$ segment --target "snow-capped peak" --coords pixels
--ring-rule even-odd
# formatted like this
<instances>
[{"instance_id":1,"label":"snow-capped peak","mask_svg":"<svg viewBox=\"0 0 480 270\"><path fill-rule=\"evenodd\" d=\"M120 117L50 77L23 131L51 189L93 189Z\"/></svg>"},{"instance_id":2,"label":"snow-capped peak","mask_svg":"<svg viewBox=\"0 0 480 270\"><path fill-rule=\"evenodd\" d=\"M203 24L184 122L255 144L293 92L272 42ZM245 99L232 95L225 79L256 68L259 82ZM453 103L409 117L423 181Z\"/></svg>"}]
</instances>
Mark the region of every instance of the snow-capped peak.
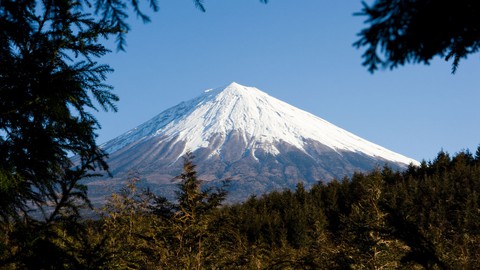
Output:
<instances>
[{"instance_id":1,"label":"snow-capped peak","mask_svg":"<svg viewBox=\"0 0 480 270\"><path fill-rule=\"evenodd\" d=\"M226 141L231 133L241 134L243 140L247 145L247 150L255 155L255 150L260 148L265 152L275 155L279 153L275 143L285 143L307 152L305 141L310 140L316 141L336 151L360 152L368 156L405 164L419 164L414 160L393 152L363 139L320 118L272 97L256 88L248 87L233 82L227 86L208 90L198 97L185 102L166 110L147 122L104 145L104 149L110 153L114 152L133 143L153 137L161 138L161 142L172 140L186 142L182 156L187 150L194 151L200 148L212 147L210 140L214 137ZM216 142L212 154L218 153L223 146L222 142Z\"/></svg>"}]
</instances>

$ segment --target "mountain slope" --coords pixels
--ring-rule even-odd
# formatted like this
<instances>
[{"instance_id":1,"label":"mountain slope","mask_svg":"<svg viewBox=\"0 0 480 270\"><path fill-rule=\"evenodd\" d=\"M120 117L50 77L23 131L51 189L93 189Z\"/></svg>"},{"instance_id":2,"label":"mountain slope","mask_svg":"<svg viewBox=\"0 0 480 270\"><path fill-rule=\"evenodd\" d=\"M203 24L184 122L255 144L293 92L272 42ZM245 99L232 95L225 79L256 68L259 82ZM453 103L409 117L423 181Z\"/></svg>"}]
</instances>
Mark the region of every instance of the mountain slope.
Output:
<instances>
[{"instance_id":1,"label":"mountain slope","mask_svg":"<svg viewBox=\"0 0 480 270\"><path fill-rule=\"evenodd\" d=\"M196 161L201 177L209 181L231 178L232 199L242 199L253 193L257 194L277 188L293 187L300 181L310 184L319 181L327 181L335 177L340 178L356 171L363 171L388 164L396 168L405 168L409 163L418 164L418 162L365 140L322 119L270 96L256 88L243 86L236 83L227 86L205 91L201 96L168 109L152 119L132 130L106 143L103 147L110 155L109 163L115 179L124 179L130 170L136 171L149 182L164 192L170 188L171 179L181 171L181 157L190 149L197 157ZM97 181L98 187L103 184Z\"/></svg>"}]
</instances>

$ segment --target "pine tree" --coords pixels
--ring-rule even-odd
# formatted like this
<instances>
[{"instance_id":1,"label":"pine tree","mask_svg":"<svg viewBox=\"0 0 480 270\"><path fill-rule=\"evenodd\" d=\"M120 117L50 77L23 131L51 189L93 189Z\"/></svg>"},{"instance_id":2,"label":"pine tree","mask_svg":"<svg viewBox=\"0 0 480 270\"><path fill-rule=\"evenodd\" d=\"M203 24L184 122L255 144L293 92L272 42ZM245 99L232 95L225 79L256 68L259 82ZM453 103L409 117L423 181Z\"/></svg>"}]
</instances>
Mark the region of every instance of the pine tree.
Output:
<instances>
[{"instance_id":1,"label":"pine tree","mask_svg":"<svg viewBox=\"0 0 480 270\"><path fill-rule=\"evenodd\" d=\"M102 170L107 168L103 160L104 154L95 144L95 130L98 126L97 120L87 111L95 108L91 99L95 99L102 108L116 110L114 103L118 98L110 92L111 87L102 83L111 70L108 66L96 64L92 59L104 55L109 51L95 41L99 38L114 32L112 27L103 26L79 12L80 6L76 3L69 1L47 1L39 2L31 1L2 1L0 21L0 96L0 148L1 154L0 167L3 177L1 192L9 196L15 196L9 201L3 201L2 209L11 209L8 213L2 212L3 219L16 214L20 211L26 214L29 208L27 203L35 203L39 208L50 202L60 204L69 198L57 198L56 194L62 188L61 195L83 195L77 184L79 178L86 176L86 170L93 169L96 165ZM69 157L72 153L79 156L78 166L73 168ZM81 192L73 194L73 189Z\"/></svg>"},{"instance_id":2,"label":"pine tree","mask_svg":"<svg viewBox=\"0 0 480 270\"><path fill-rule=\"evenodd\" d=\"M116 111L117 96L111 92L112 87L104 83L106 76L113 70L107 65L100 64L96 61L110 51L98 41L113 35L123 36L127 28L125 12L128 8L123 1L108 1L96 0L93 7L91 1L13 0L1 0L0 5L0 232L0 265L19 266L29 264L39 268L60 265L71 259L61 244L63 238L76 235L74 230L67 234L61 229L64 224L70 224L72 228L79 228L80 209L89 206L86 187L79 182L82 178L94 176L108 168L105 159L106 155L96 144L96 131L101 127L91 112L100 109ZM133 7L139 14L138 1L132 1ZM152 0L152 7L156 10L156 3ZM75 163L69 158L76 155ZM123 45L120 38L119 49Z\"/></svg>"},{"instance_id":3,"label":"pine tree","mask_svg":"<svg viewBox=\"0 0 480 270\"><path fill-rule=\"evenodd\" d=\"M355 174L352 178L352 195L357 198L351 207L351 211L345 220L346 236L347 243L349 243L351 248L347 251L354 259L352 266L359 269L389 269L398 267L400 264L400 259L405 252L400 241L394 238L388 233L389 229L387 222L387 213L381 208L381 203L384 198L384 174L378 171L375 171L367 175Z\"/></svg>"},{"instance_id":4,"label":"pine tree","mask_svg":"<svg viewBox=\"0 0 480 270\"><path fill-rule=\"evenodd\" d=\"M453 3L446 1L430 1L426 0L406 1L377 0L370 3L363 2L363 8L358 15L366 16L365 22L368 26L359 33L360 39L354 44L357 48L367 47L363 56L365 60L363 64L368 67L369 71L373 72L380 67L394 68L409 63L418 63L429 64L432 59L438 56L443 58L447 61L452 59L452 74L456 71L461 59L467 58L471 54L478 53L480 49L480 40L479 23L476 19L480 9L480 4L476 1L464 0Z\"/></svg>"},{"instance_id":5,"label":"pine tree","mask_svg":"<svg viewBox=\"0 0 480 270\"><path fill-rule=\"evenodd\" d=\"M214 211L220 206L227 194L223 188L220 188L215 191L211 189L203 190L201 188L202 181L198 178L193 161L194 157L191 152L187 152L184 158L183 171L177 178L181 181L178 186L177 197L177 210L174 215L173 220L173 230L177 243L175 254L179 260L180 265L187 269L204 269L209 263L208 259L214 251L216 244L212 242L213 238L210 229Z\"/></svg>"}]
</instances>

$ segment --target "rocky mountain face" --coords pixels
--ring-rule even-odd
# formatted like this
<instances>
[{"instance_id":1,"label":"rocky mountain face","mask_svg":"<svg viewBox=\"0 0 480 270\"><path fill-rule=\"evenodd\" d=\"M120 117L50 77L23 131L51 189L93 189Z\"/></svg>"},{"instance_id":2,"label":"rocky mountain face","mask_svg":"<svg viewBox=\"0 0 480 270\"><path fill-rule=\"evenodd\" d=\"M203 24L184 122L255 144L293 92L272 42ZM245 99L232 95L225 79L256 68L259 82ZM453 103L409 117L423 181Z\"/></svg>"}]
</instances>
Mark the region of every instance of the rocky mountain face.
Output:
<instances>
[{"instance_id":1,"label":"rocky mountain face","mask_svg":"<svg viewBox=\"0 0 480 270\"><path fill-rule=\"evenodd\" d=\"M300 182L304 183L307 187L319 181L327 182L334 178L341 178L352 175L356 171L367 171L386 164L396 169L406 168L409 164L418 162L365 140L322 119L270 96L256 88L233 83L227 86L208 90L198 97L166 110L147 122L108 142L102 146L110 155L109 162L113 178L99 178L88 181L90 193L93 201L100 201L107 195L118 188L133 171L142 178L142 182L156 192L172 198L176 187L174 178L181 172L184 153L190 151L194 153L198 171L201 179L205 180L207 185L215 185L224 180L229 179L229 201L241 201L253 194L257 195L277 189L293 188Z\"/></svg>"}]
</instances>

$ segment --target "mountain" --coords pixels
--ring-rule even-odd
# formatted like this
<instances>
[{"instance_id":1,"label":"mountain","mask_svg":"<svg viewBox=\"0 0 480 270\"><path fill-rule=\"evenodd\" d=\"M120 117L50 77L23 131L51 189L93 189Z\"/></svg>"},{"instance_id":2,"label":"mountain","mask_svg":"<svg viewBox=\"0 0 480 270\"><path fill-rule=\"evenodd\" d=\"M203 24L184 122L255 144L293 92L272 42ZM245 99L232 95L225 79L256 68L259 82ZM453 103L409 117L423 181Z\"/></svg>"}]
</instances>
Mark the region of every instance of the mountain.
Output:
<instances>
[{"instance_id":1,"label":"mountain","mask_svg":"<svg viewBox=\"0 0 480 270\"><path fill-rule=\"evenodd\" d=\"M172 179L181 172L184 153L191 150L196 157L195 161L200 178L213 185L224 179L230 179L230 201L242 200L253 194L261 194L275 189L294 188L298 182L303 182L308 186L319 181L329 181L333 178L341 178L352 175L356 171L367 171L386 164L396 169L406 168L410 163L419 164L414 160L393 152L359 137L320 118L277 99L253 87L247 87L233 82L228 86L208 90L198 97L179 104L161 113L152 119L103 145L103 149L110 154L109 163L114 179L97 179L88 183L95 196L100 197L106 194L127 178L130 172L134 171L155 191L169 197L173 196L174 185Z\"/></svg>"}]
</instances>

